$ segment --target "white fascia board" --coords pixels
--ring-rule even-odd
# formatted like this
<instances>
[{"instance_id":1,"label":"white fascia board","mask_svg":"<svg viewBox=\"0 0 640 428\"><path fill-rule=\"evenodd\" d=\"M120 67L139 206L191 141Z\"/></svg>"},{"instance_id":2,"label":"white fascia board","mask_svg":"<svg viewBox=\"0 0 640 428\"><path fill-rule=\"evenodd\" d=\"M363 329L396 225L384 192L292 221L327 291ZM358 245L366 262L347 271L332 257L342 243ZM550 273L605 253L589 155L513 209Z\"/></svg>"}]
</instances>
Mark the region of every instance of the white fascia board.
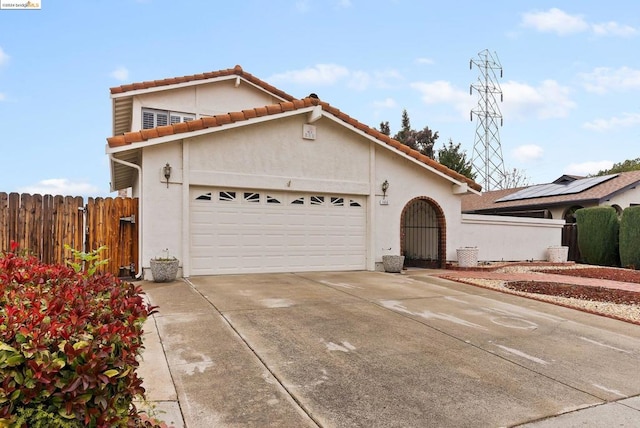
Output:
<instances>
[{"instance_id":1,"label":"white fascia board","mask_svg":"<svg viewBox=\"0 0 640 428\"><path fill-rule=\"evenodd\" d=\"M110 94L111 99L127 97L132 97L138 95L176 89L205 84L229 80L234 80L234 86L236 87L240 86L237 79L239 79L247 84L251 85L263 92L267 93L276 98L282 101L286 101L284 98L280 97L264 88L245 79L241 76L234 74L226 76L221 76L213 78L197 80L186 82L171 84L156 86L148 88L132 90L120 93Z\"/></svg>"},{"instance_id":2,"label":"white fascia board","mask_svg":"<svg viewBox=\"0 0 640 428\"><path fill-rule=\"evenodd\" d=\"M300 109L248 119L219 126L212 127L199 130L168 135L163 137L158 137L153 139L112 148L107 145L106 153L109 154L117 153L161 144L178 140L186 139L208 134L227 130L264 122L281 118L309 113L314 107L306 107Z\"/></svg>"},{"instance_id":3,"label":"white fascia board","mask_svg":"<svg viewBox=\"0 0 640 428\"><path fill-rule=\"evenodd\" d=\"M451 182L455 186L463 187L461 186L468 186L467 182L459 181L436 169L414 158L391 146L382 141L347 123L327 112L323 110L322 115L332 120L337 123L350 129L356 133L366 138L380 146L393 152L401 156L419 166ZM468 191L475 194L479 195L482 193L468 187ZM451 190L454 194L456 193L455 188Z\"/></svg>"}]
</instances>

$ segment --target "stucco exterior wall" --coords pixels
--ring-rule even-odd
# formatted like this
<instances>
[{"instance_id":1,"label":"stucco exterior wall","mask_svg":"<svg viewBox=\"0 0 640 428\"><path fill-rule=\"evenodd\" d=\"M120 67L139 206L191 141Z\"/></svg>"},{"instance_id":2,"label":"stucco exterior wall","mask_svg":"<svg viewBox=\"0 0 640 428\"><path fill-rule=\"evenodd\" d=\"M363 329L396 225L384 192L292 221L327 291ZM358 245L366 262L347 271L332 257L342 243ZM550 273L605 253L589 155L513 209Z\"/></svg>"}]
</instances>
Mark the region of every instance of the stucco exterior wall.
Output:
<instances>
[{"instance_id":1,"label":"stucco exterior wall","mask_svg":"<svg viewBox=\"0 0 640 428\"><path fill-rule=\"evenodd\" d=\"M618 205L623 209L628 207L632 205L640 205L640 188L633 188L635 189L630 189L623 193L617 195L611 198L611 200L604 202L608 205Z\"/></svg>"},{"instance_id":2,"label":"stucco exterior wall","mask_svg":"<svg viewBox=\"0 0 640 428\"><path fill-rule=\"evenodd\" d=\"M376 195L375 200L375 262L381 262L382 255L399 255L401 251L401 216L406 204L416 198L424 197L435 201L443 211L446 223L447 245L447 254L450 246L448 236L460 221L461 211L461 205L460 196L453 194L453 184L449 181L438 176L434 173L428 173L423 167L409 159L401 158L385 148L377 146L375 153L375 183L373 183ZM381 205L382 196L381 185L386 180L390 183L386 199L389 205Z\"/></svg>"},{"instance_id":3,"label":"stucco exterior wall","mask_svg":"<svg viewBox=\"0 0 640 428\"><path fill-rule=\"evenodd\" d=\"M132 130L141 129L142 119L142 108L148 108L195 114L196 118L239 111L246 109L273 104L282 101L243 81L237 88L235 84L235 79L215 82L209 84L188 86L180 88L140 94L133 97L133 103Z\"/></svg>"},{"instance_id":4,"label":"stucco exterior wall","mask_svg":"<svg viewBox=\"0 0 640 428\"><path fill-rule=\"evenodd\" d=\"M324 118L316 122L317 136L315 140L302 139L302 126L306 121L306 113L253 125L208 134L157 146L146 147L143 151L143 177L144 197L142 215L144 239L141 247L143 266L148 267L150 258L164 255L167 247L171 256L178 257L188 270L189 244L189 186L227 186L235 188L268 189L283 191L308 191L367 196L368 221L367 268L373 270L384 254L400 254L400 221L403 210L408 202L417 197L426 197L435 201L445 214L448 229L460 222L460 199L452 193L453 185L450 181L428 171L416 162L400 157L363 136L355 133L331 120ZM172 166L172 174L168 189L161 170L167 162ZM385 205L381 205L382 196L381 185L386 179L390 184Z\"/></svg>"},{"instance_id":5,"label":"stucco exterior wall","mask_svg":"<svg viewBox=\"0 0 640 428\"><path fill-rule=\"evenodd\" d=\"M367 140L347 131L342 127L326 119L316 122L317 136L315 140L302 139L302 127L306 120L306 114L301 114L274 121L270 121L190 139L190 185L217 185L290 191L318 191L330 193L347 193L365 195L369 193L369 144Z\"/></svg>"},{"instance_id":6,"label":"stucco exterior wall","mask_svg":"<svg viewBox=\"0 0 640 428\"><path fill-rule=\"evenodd\" d=\"M142 265L145 272L145 277L148 278L146 270L150 267L150 259L157 257L176 257L182 261L184 254L182 246L182 223L183 219L182 200L183 194L182 141L177 141L171 143L143 148L143 161L142 162L144 197L141 207L141 226L143 230L143 241L139 248L142 253ZM168 188L163 173L163 168L166 163L170 163L172 170Z\"/></svg>"},{"instance_id":7,"label":"stucco exterior wall","mask_svg":"<svg viewBox=\"0 0 640 428\"><path fill-rule=\"evenodd\" d=\"M507 261L546 260L548 247L561 245L562 231L564 220L539 219L515 217L462 214L460 223L451 237L451 250L448 254L449 260L457 260L456 248L469 247L478 247L478 261Z\"/></svg>"}]
</instances>

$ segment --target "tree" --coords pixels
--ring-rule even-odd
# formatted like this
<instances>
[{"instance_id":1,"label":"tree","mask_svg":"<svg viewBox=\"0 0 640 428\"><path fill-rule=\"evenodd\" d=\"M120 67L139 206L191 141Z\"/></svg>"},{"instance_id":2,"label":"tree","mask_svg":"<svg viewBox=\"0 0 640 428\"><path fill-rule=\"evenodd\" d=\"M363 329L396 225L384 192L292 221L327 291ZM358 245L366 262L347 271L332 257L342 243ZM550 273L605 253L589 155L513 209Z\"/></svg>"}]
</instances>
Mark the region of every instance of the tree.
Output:
<instances>
[{"instance_id":1,"label":"tree","mask_svg":"<svg viewBox=\"0 0 640 428\"><path fill-rule=\"evenodd\" d=\"M405 144L412 148L433 159L434 157L434 149L435 141L439 138L438 131L434 132L426 126L426 127L419 131L411 130L406 138Z\"/></svg>"},{"instance_id":2,"label":"tree","mask_svg":"<svg viewBox=\"0 0 640 428\"><path fill-rule=\"evenodd\" d=\"M470 160L467 160L466 151L460 151L461 145L460 143L454 145L453 140L449 138L449 142L447 146L443 144L442 148L438 150L437 157L438 162L447 167L467 177L472 180L474 180L476 175L472 170L473 165Z\"/></svg>"},{"instance_id":3,"label":"tree","mask_svg":"<svg viewBox=\"0 0 640 428\"><path fill-rule=\"evenodd\" d=\"M410 119L405 108L402 113L401 129L393 138L408 146L433 159L434 157L434 153L433 149L435 142L439 137L438 132L434 132L426 125L422 130L418 131L411 128Z\"/></svg>"},{"instance_id":4,"label":"tree","mask_svg":"<svg viewBox=\"0 0 640 428\"><path fill-rule=\"evenodd\" d=\"M380 126L379 131L383 134L389 136L391 132L390 130L390 126L388 121L384 122L381 122L379 126Z\"/></svg>"},{"instance_id":5,"label":"tree","mask_svg":"<svg viewBox=\"0 0 640 428\"><path fill-rule=\"evenodd\" d=\"M615 163L610 169L604 170L599 171L595 176L602 176L612 174L637 170L640 170L640 157L632 160L626 160L619 163Z\"/></svg>"},{"instance_id":6,"label":"tree","mask_svg":"<svg viewBox=\"0 0 640 428\"><path fill-rule=\"evenodd\" d=\"M528 186L530 185L530 177L526 176L524 170L513 169L504 173L501 189L509 189Z\"/></svg>"},{"instance_id":7,"label":"tree","mask_svg":"<svg viewBox=\"0 0 640 428\"><path fill-rule=\"evenodd\" d=\"M402 143L408 145L406 142L408 137L411 132L411 128L409 116L407 110L403 108L401 123L401 129L393 138Z\"/></svg>"}]
</instances>

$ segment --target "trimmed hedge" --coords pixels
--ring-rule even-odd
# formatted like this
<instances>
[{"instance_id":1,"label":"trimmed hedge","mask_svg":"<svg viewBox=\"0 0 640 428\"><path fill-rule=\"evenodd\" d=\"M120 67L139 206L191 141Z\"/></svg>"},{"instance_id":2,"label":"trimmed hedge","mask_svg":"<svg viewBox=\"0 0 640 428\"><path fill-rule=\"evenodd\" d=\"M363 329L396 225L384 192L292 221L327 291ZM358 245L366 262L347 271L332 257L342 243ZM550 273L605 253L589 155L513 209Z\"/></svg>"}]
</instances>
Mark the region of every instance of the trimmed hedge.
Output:
<instances>
[{"instance_id":1,"label":"trimmed hedge","mask_svg":"<svg viewBox=\"0 0 640 428\"><path fill-rule=\"evenodd\" d=\"M619 242L619 246L621 266L636 269L640 269L640 206L633 206L624 209L620 223Z\"/></svg>"},{"instance_id":2,"label":"trimmed hedge","mask_svg":"<svg viewBox=\"0 0 640 428\"><path fill-rule=\"evenodd\" d=\"M599 206L597 207L578 209L575 214L578 227L578 246L584 263L603 266L620 266L620 259L618 246L619 242L619 222L616 210L612 207L608 206Z\"/></svg>"},{"instance_id":3,"label":"trimmed hedge","mask_svg":"<svg viewBox=\"0 0 640 428\"><path fill-rule=\"evenodd\" d=\"M0 426L57 427L117 427L132 426L137 418L137 412L132 400L143 396L142 380L136 375L137 357L142 350L142 325L155 308L149 306L143 301L141 288L121 281L109 274L86 276L65 266L43 264L33 257L8 253L0 255Z\"/></svg>"}]
</instances>

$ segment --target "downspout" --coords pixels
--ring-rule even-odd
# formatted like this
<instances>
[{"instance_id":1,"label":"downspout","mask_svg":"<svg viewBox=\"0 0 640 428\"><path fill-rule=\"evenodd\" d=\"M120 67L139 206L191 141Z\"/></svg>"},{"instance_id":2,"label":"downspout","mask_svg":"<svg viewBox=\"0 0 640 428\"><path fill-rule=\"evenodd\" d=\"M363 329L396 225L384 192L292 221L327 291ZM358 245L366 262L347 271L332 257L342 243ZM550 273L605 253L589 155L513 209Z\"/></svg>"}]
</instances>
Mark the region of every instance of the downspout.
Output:
<instances>
[{"instance_id":1,"label":"downspout","mask_svg":"<svg viewBox=\"0 0 640 428\"><path fill-rule=\"evenodd\" d=\"M142 239L143 235L142 230L143 222L141 221L143 210L143 199L140 195L139 200L138 238L138 271L136 275L136 279L142 279L143 274L142 267ZM134 168L138 171L138 183L139 193L141 196L143 191L142 186L142 169L139 165L119 159L115 158L113 154L109 154L109 159L113 162L121 164L129 167Z\"/></svg>"}]
</instances>

